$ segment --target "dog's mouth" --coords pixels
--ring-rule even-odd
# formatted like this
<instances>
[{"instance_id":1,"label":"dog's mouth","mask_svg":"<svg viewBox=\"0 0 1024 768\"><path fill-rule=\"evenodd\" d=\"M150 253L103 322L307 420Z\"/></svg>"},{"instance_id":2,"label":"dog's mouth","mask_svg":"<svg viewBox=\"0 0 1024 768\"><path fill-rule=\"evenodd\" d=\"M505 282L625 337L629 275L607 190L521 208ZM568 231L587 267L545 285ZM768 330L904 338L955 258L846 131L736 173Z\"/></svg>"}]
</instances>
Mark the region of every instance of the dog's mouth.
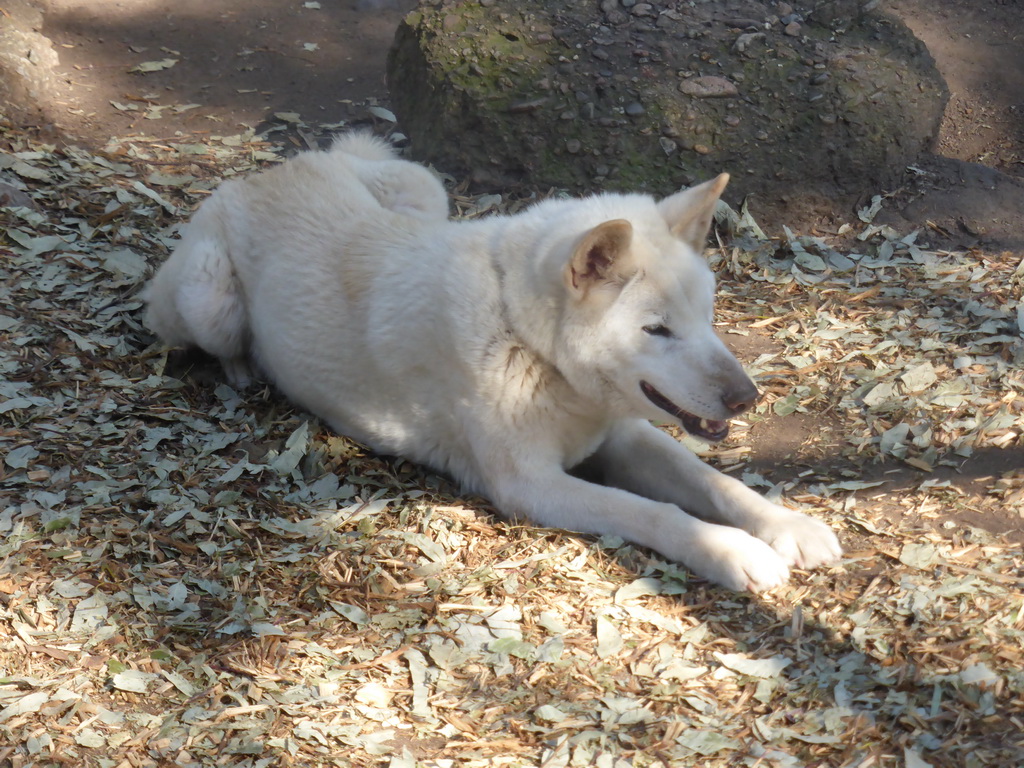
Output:
<instances>
[{"instance_id":1,"label":"dog's mouth","mask_svg":"<svg viewBox=\"0 0 1024 768\"><path fill-rule=\"evenodd\" d=\"M725 421L703 419L680 408L663 395L654 387L646 381L640 381L641 389L647 398L654 404L680 421L681 425L689 434L711 442L716 442L725 438L729 432L729 424Z\"/></svg>"}]
</instances>

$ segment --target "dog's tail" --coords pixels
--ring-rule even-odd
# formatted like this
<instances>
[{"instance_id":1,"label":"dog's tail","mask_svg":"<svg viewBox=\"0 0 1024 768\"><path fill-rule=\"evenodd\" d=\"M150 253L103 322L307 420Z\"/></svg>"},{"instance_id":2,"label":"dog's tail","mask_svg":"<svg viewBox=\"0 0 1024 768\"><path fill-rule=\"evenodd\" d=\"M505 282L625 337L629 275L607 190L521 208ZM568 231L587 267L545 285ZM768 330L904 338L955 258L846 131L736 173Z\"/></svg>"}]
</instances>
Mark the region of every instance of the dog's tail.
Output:
<instances>
[{"instance_id":1,"label":"dog's tail","mask_svg":"<svg viewBox=\"0 0 1024 768\"><path fill-rule=\"evenodd\" d=\"M430 221L442 221L448 218L448 196L441 181L428 169L418 164L402 160L397 152L390 144L365 131L346 133L336 139L330 152L334 159L352 173L382 207L391 211Z\"/></svg>"},{"instance_id":2,"label":"dog's tail","mask_svg":"<svg viewBox=\"0 0 1024 768\"><path fill-rule=\"evenodd\" d=\"M397 154L390 144L384 140L376 137L367 131L356 131L337 136L331 148L331 152L341 152L372 161L385 161L397 159Z\"/></svg>"}]
</instances>

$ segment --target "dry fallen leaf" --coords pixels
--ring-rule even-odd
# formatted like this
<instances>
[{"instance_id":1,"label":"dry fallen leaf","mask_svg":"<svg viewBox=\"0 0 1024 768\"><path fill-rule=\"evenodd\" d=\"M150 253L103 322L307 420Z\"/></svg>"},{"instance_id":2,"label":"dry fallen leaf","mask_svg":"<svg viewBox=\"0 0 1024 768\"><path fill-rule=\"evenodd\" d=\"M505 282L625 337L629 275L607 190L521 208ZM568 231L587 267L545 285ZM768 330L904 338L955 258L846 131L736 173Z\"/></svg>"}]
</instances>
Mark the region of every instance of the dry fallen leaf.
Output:
<instances>
[{"instance_id":1,"label":"dry fallen leaf","mask_svg":"<svg viewBox=\"0 0 1024 768\"><path fill-rule=\"evenodd\" d=\"M969 504L978 516L1018 503L1023 481L1017 470L993 477L969 500L960 477L938 471L973 451L1019 449L1024 396L1019 263L990 254L931 251L914 236L855 221L853 247L798 233L770 241L746 210L729 216L739 234L710 255L720 275L719 318L772 346L752 364L768 392L757 418L831 418L840 437L828 467L791 482L748 470L741 440L710 453L762 491L814 509L846 538L848 558L836 568L795 574L792 584L753 599L709 587L675 565L625 544L498 522L486 506L421 468L372 456L266 390L236 392L215 367L158 346L141 324L140 286L175 243L181 222L222 178L248 173L280 156L253 132L165 141L114 136L102 152L48 146L6 127L6 161L38 210L9 211L0 276L11 303L0 315L0 452L4 456L0 513L0 715L8 759L27 766L51 753L74 765L314 766L395 764L428 766L699 765L703 768L896 765L939 768L1017 765L1024 754L1020 547L976 529L943 526L949 508ZM455 208L466 217L519 211L529 202L509 195L455 195ZM881 455L937 471L899 489L868 473ZM886 518L883 503L905 513Z\"/></svg>"},{"instance_id":2,"label":"dry fallen leaf","mask_svg":"<svg viewBox=\"0 0 1024 768\"><path fill-rule=\"evenodd\" d=\"M161 60L147 61L139 64L129 70L131 72L136 72L142 74L150 73L164 70L174 66L179 60L171 58L166 58Z\"/></svg>"}]
</instances>

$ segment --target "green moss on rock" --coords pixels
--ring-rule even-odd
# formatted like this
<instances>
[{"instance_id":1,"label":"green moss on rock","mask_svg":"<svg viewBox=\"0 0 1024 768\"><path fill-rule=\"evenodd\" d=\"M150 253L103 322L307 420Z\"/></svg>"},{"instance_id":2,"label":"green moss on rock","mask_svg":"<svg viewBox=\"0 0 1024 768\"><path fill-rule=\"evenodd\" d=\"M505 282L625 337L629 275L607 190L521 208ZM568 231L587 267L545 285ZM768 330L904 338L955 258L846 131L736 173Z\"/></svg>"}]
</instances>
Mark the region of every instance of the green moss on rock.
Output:
<instances>
[{"instance_id":1,"label":"green moss on rock","mask_svg":"<svg viewBox=\"0 0 1024 768\"><path fill-rule=\"evenodd\" d=\"M662 194L725 170L732 172L740 193L778 187L778 182L847 187L886 184L933 141L947 96L946 88L925 49L902 24L879 15L839 13L837 3L805 3L800 36L785 35L770 6L757 0L726 4L714 2L664 8L638 3L632 13L614 3L579 0L507 0L487 6L474 2L451 0L421 7L406 18L397 33L387 66L392 103L416 156L484 186L551 185L586 191L597 188L645 189ZM828 21L814 23L816 12Z\"/></svg>"}]
</instances>

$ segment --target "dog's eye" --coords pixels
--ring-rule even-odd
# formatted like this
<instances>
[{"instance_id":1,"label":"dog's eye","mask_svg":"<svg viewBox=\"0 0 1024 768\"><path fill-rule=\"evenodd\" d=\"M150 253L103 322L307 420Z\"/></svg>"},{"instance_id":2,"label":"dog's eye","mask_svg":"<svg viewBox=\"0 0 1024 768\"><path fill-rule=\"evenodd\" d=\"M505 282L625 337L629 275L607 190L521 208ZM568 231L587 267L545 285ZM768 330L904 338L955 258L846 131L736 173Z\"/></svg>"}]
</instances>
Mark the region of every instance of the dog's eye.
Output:
<instances>
[{"instance_id":1,"label":"dog's eye","mask_svg":"<svg viewBox=\"0 0 1024 768\"><path fill-rule=\"evenodd\" d=\"M646 333L653 336L671 337L672 333L669 328L664 325L658 324L644 326L642 330Z\"/></svg>"}]
</instances>

